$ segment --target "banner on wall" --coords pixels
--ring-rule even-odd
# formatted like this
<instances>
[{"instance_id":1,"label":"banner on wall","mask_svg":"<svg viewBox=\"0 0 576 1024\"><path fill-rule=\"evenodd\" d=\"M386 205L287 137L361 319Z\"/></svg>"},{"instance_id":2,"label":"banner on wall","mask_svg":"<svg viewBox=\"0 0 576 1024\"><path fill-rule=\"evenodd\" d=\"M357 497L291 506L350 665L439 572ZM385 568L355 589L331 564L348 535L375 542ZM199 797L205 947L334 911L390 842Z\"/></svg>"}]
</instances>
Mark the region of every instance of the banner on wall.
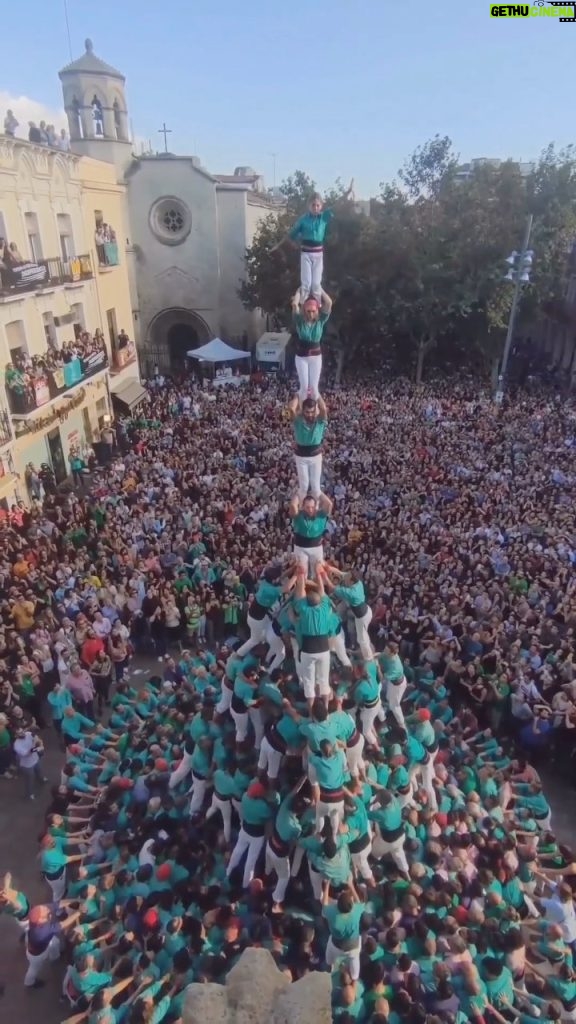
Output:
<instances>
[{"instance_id":1,"label":"banner on wall","mask_svg":"<svg viewBox=\"0 0 576 1024\"><path fill-rule=\"evenodd\" d=\"M82 365L84 373L84 376L90 376L103 369L107 366L107 355L105 350L98 350L90 354L82 359Z\"/></svg>"},{"instance_id":2,"label":"banner on wall","mask_svg":"<svg viewBox=\"0 0 576 1024\"><path fill-rule=\"evenodd\" d=\"M35 398L35 402L37 408L49 402L50 400L50 392L48 379L45 377L37 378L33 383L33 387Z\"/></svg>"}]
</instances>

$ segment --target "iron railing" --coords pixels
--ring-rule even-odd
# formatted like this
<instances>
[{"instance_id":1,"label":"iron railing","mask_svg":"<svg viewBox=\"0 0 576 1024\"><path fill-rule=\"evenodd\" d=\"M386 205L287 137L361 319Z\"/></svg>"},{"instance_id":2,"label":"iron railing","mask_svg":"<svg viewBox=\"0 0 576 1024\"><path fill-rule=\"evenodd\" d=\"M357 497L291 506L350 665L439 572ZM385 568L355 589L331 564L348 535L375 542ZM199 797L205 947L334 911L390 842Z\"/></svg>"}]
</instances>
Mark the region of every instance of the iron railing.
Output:
<instances>
[{"instance_id":1,"label":"iron railing","mask_svg":"<svg viewBox=\"0 0 576 1024\"><path fill-rule=\"evenodd\" d=\"M0 267L0 296L17 293L36 292L48 287L70 283L74 283L93 278L92 260L90 254L83 254L64 260L58 256L33 262L27 262L11 267Z\"/></svg>"}]
</instances>

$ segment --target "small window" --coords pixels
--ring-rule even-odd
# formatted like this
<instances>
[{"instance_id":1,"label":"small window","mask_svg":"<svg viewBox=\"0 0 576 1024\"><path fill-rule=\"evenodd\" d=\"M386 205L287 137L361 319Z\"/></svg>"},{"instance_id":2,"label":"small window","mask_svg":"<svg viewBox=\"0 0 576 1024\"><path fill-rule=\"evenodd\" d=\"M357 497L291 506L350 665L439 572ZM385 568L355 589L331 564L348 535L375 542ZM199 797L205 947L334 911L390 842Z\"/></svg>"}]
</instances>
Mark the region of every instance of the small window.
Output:
<instances>
[{"instance_id":1,"label":"small window","mask_svg":"<svg viewBox=\"0 0 576 1024\"><path fill-rule=\"evenodd\" d=\"M76 255L75 250L72 228L72 222L69 214L57 214L57 224L60 243L61 257L64 262L68 262Z\"/></svg>"},{"instance_id":2,"label":"small window","mask_svg":"<svg viewBox=\"0 0 576 1024\"><path fill-rule=\"evenodd\" d=\"M100 137L104 137L104 126L102 105L96 96L94 96L92 102L92 111L94 130L94 135Z\"/></svg>"},{"instance_id":3,"label":"small window","mask_svg":"<svg viewBox=\"0 0 576 1024\"><path fill-rule=\"evenodd\" d=\"M43 254L37 214L30 212L25 213L25 223L31 260L37 263L43 259Z\"/></svg>"},{"instance_id":4,"label":"small window","mask_svg":"<svg viewBox=\"0 0 576 1024\"><path fill-rule=\"evenodd\" d=\"M75 96L71 103L72 122L72 126L71 130L72 138L80 139L84 139L84 133L81 114L81 108L78 100Z\"/></svg>"}]
</instances>

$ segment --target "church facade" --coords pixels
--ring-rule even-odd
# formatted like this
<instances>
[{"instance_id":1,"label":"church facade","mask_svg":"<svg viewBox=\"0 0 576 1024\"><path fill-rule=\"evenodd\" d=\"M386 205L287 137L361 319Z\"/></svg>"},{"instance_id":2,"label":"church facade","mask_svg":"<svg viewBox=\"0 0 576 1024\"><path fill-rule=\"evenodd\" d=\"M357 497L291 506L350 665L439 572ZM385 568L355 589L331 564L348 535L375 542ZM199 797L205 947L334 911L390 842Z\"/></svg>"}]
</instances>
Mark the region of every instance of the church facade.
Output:
<instances>
[{"instance_id":1,"label":"church facade","mask_svg":"<svg viewBox=\"0 0 576 1024\"><path fill-rule=\"evenodd\" d=\"M242 348L255 341L264 328L260 314L244 310L237 293L244 271L244 255L261 221L279 208L266 191L262 179L249 168L237 168L233 175L211 175L195 156L176 156L170 153L136 156L132 153L124 75L96 56L88 39L85 54L60 71L72 151L114 164L118 181L126 185L128 236L124 241L129 266L132 296L133 333L138 343L143 374L150 375L157 366L162 372L183 367L186 352L217 336Z\"/></svg>"}]
</instances>

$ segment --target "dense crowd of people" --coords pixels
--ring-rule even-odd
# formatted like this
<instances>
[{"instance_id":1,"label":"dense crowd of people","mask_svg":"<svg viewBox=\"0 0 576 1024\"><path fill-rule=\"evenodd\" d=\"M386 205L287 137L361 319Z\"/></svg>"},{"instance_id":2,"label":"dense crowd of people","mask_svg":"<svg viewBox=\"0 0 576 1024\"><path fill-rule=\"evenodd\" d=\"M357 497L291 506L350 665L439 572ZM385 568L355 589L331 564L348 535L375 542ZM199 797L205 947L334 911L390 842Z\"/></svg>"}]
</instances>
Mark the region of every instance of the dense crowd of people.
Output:
<instances>
[{"instance_id":1,"label":"dense crowd of people","mask_svg":"<svg viewBox=\"0 0 576 1024\"><path fill-rule=\"evenodd\" d=\"M0 773L26 797L48 799L39 853L47 903L34 907L19 886L17 862L3 882L0 904L25 934L26 986L39 988L47 960L65 959L63 994L74 1022L172 1024L180 1020L187 983L222 980L247 946L264 946L294 980L313 970L332 970L333 1016L340 1024L393 1024L575 1020L576 1008L576 916L572 896L576 857L556 838L537 763L542 754L570 765L576 719L573 472L576 414L572 403L522 392L499 408L463 378L415 389L407 383L365 380L299 403L282 382L271 381L202 394L191 382L151 381L149 402L139 419L115 424L113 458L94 473L89 492L49 493L3 525L0 571ZM59 782L44 780L43 753L51 722L65 757ZM143 686L130 671L138 654L158 660Z\"/></svg>"}]
</instances>

